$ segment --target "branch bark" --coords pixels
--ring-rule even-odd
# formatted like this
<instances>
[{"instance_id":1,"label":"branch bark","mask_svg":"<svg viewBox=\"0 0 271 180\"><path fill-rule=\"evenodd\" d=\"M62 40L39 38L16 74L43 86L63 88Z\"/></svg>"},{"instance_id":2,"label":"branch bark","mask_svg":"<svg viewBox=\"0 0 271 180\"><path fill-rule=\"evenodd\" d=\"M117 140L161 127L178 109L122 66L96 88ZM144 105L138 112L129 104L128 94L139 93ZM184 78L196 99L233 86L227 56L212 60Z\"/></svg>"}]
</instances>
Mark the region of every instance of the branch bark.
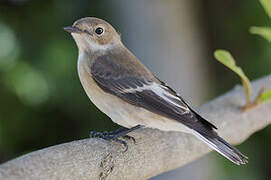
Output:
<instances>
[{"instance_id":1,"label":"branch bark","mask_svg":"<svg viewBox=\"0 0 271 180\"><path fill-rule=\"evenodd\" d=\"M137 139L137 144L130 142L128 151L123 154L123 149L120 145L95 138L80 140L54 146L30 153L0 165L0 179L98 179L146 179L166 171L171 170L184 165L198 158L211 151L211 149L193 136L189 134L174 132L163 132L159 130L144 128L130 134ZM229 142L233 144L238 144L246 140L252 134L260 130L271 123L271 103L261 105L247 112L242 112L241 106L245 104L245 95L241 86L236 86L234 89L225 94L202 106L198 110L202 115L218 127L218 133ZM271 75L252 82L253 93L252 97L256 97L258 92L263 85L268 89L271 88Z\"/></svg>"}]
</instances>

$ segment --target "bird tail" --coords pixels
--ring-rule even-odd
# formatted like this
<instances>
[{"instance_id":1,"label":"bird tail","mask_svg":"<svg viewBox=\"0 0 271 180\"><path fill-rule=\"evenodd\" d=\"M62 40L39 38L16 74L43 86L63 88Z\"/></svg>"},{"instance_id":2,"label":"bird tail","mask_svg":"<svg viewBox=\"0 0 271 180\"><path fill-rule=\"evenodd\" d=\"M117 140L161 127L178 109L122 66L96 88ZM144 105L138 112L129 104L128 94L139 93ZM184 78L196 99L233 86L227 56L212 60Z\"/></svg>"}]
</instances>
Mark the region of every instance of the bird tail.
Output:
<instances>
[{"instance_id":1,"label":"bird tail","mask_svg":"<svg viewBox=\"0 0 271 180\"><path fill-rule=\"evenodd\" d=\"M194 135L204 142L213 149L225 157L229 160L238 165L245 164L248 162L248 157L244 156L240 151L228 143L223 139L214 133L214 135L207 135L205 134L194 130L193 133Z\"/></svg>"}]
</instances>

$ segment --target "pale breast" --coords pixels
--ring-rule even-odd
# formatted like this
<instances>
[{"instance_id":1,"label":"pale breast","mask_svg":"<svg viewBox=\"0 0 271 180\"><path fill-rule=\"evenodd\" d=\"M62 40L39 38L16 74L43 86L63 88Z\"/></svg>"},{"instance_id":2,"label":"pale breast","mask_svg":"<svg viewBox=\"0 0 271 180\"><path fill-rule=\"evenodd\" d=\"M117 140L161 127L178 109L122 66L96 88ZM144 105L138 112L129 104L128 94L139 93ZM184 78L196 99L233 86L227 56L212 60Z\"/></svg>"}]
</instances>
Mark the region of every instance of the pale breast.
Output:
<instances>
[{"instance_id":1,"label":"pale breast","mask_svg":"<svg viewBox=\"0 0 271 180\"><path fill-rule=\"evenodd\" d=\"M134 125L129 118L130 115L134 113L138 108L133 108L133 111L131 105L116 97L110 94L106 93L99 87L98 86L93 79L90 73L89 66L88 62L83 58L85 57L79 57L78 64L78 72L81 83L86 93L92 102L93 103L104 113L108 116L115 122L122 126L126 127L130 127Z\"/></svg>"}]
</instances>

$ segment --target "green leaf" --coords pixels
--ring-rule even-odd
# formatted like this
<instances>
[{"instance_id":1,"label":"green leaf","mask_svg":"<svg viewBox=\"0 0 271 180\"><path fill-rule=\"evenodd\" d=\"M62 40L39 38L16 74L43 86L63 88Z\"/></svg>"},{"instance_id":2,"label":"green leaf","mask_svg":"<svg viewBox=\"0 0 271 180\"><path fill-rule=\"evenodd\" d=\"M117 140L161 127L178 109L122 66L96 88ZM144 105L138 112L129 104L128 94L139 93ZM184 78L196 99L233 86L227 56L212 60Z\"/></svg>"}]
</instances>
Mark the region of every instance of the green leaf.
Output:
<instances>
[{"instance_id":1,"label":"green leaf","mask_svg":"<svg viewBox=\"0 0 271 180\"><path fill-rule=\"evenodd\" d=\"M261 95L259 103L267 103L265 102L271 101L271 89L265 92Z\"/></svg>"},{"instance_id":2,"label":"green leaf","mask_svg":"<svg viewBox=\"0 0 271 180\"><path fill-rule=\"evenodd\" d=\"M271 18L271 1L269 0L260 0L260 2L265 10L269 17Z\"/></svg>"},{"instance_id":3,"label":"green leaf","mask_svg":"<svg viewBox=\"0 0 271 180\"><path fill-rule=\"evenodd\" d=\"M254 26L249 29L249 30L251 34L254 34L262 36L264 38L270 42L271 42L271 28L269 27L256 27Z\"/></svg>"},{"instance_id":4,"label":"green leaf","mask_svg":"<svg viewBox=\"0 0 271 180\"><path fill-rule=\"evenodd\" d=\"M231 52L229 52L225 50L216 50L214 54L215 58L220 62L226 66L240 76L244 88L247 96L247 102L250 102L251 96L251 85L249 80L241 68L237 66L234 59L230 53Z\"/></svg>"}]
</instances>

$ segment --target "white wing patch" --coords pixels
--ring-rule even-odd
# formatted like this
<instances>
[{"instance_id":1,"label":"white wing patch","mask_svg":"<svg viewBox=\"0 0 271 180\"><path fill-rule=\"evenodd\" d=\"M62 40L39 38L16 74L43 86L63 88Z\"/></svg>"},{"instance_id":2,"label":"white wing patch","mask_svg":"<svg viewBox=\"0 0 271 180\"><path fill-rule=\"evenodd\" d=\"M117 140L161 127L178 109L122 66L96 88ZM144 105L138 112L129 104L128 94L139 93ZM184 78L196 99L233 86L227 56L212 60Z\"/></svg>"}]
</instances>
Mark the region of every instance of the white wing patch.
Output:
<instances>
[{"instance_id":1,"label":"white wing patch","mask_svg":"<svg viewBox=\"0 0 271 180\"><path fill-rule=\"evenodd\" d=\"M128 93L141 92L145 90L148 90L153 92L157 95L162 98L166 101L186 111L185 112L185 113L189 113L190 111L188 107L184 105L181 105L184 103L179 104L176 102L177 101L183 102L182 101L179 97L178 97L174 95L169 92L167 87L161 85L153 82L153 83L141 86L141 87L125 89L122 90L122 93ZM172 99L173 99L177 100L175 101L173 101Z\"/></svg>"}]
</instances>

